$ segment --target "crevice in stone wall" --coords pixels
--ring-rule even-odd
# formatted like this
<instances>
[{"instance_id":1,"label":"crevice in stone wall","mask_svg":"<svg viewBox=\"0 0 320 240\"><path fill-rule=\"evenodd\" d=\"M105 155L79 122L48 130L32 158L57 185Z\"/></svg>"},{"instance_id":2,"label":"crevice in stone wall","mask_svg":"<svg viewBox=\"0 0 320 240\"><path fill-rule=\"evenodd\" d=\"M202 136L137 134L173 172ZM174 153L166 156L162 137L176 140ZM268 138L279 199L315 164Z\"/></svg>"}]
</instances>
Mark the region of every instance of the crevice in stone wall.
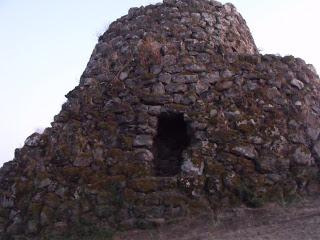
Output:
<instances>
[{"instance_id":1,"label":"crevice in stone wall","mask_svg":"<svg viewBox=\"0 0 320 240\"><path fill-rule=\"evenodd\" d=\"M156 176L172 176L176 175L180 172L181 168L182 160L182 154L183 150L189 146L191 138L187 130L187 124L184 120L183 114L179 113L161 113L158 119L158 125L157 134L154 140L154 150L155 158L154 163Z\"/></svg>"}]
</instances>

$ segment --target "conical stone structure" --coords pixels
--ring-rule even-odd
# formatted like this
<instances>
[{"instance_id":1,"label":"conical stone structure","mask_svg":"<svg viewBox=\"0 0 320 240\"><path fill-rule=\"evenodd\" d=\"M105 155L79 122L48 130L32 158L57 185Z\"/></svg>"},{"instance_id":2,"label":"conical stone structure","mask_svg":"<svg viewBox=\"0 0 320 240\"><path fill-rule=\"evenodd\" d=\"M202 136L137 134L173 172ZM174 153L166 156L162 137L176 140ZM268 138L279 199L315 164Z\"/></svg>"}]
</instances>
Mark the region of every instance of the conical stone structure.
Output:
<instances>
[{"instance_id":1,"label":"conical stone structure","mask_svg":"<svg viewBox=\"0 0 320 240\"><path fill-rule=\"evenodd\" d=\"M296 196L319 193L319 177L320 143L319 139L320 89L319 79L313 67L302 60L289 56L260 55L244 20L231 3L224 5L212 0L166 0L161 4L131 9L128 14L110 25L109 29L100 37L78 86L67 94L67 101L50 127L41 134L35 133L28 138L22 148L16 150L14 160L4 164L0 171L0 236L4 239L12 239L16 236L27 236L31 239L75 231L89 232L93 229L115 229L152 226L177 218L200 212L245 204L251 207L258 207L269 201L288 201Z\"/></svg>"}]
</instances>

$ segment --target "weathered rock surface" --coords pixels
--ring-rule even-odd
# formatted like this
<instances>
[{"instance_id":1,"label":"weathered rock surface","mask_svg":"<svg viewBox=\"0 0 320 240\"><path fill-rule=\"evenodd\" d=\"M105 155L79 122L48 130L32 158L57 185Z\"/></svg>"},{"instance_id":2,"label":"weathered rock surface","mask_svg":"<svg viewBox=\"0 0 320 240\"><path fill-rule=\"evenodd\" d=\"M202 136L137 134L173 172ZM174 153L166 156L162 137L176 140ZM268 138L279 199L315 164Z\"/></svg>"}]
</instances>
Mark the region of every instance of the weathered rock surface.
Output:
<instances>
[{"instance_id":1,"label":"weathered rock surface","mask_svg":"<svg viewBox=\"0 0 320 240\"><path fill-rule=\"evenodd\" d=\"M296 196L319 193L320 127L320 87L319 78L313 68L302 60L291 56L260 55L244 20L231 3L224 5L212 0L166 0L163 4L131 9L128 14L110 25L109 29L99 39L78 86L67 94L67 101L50 127L41 134L33 134L26 141L24 147L16 150L14 160L5 164L0 170L0 236L5 239L24 235L31 239L68 232L151 227L175 218L184 217L190 214L245 204L250 207L258 207L267 202L291 199Z\"/></svg>"}]
</instances>

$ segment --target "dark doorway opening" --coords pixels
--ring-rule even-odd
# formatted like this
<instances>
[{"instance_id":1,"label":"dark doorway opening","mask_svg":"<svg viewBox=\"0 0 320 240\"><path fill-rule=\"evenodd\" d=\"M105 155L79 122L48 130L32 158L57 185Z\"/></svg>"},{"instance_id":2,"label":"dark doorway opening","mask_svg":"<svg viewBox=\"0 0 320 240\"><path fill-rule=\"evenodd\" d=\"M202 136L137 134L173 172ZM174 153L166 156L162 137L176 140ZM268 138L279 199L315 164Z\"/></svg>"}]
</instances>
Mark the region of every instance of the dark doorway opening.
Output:
<instances>
[{"instance_id":1,"label":"dark doorway opening","mask_svg":"<svg viewBox=\"0 0 320 240\"><path fill-rule=\"evenodd\" d=\"M162 113L158 119L158 125L157 134L154 140L155 166L155 172L157 176L173 176L179 173L181 169L182 159L182 154L183 150L187 148L190 143L190 137L187 130L187 124L184 120L183 114L177 113Z\"/></svg>"}]
</instances>

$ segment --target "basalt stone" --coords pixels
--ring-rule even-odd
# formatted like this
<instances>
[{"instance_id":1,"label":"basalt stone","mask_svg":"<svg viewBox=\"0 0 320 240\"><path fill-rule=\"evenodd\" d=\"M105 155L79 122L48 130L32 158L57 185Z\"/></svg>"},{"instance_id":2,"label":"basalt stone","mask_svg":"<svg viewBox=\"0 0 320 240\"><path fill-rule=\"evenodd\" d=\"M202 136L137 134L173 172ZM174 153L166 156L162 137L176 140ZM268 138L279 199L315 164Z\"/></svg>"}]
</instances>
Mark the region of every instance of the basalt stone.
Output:
<instances>
[{"instance_id":1,"label":"basalt stone","mask_svg":"<svg viewBox=\"0 0 320 240\"><path fill-rule=\"evenodd\" d=\"M302 90L304 87L304 83L297 79L293 79L291 82L291 85L298 88L300 90Z\"/></svg>"},{"instance_id":2,"label":"basalt stone","mask_svg":"<svg viewBox=\"0 0 320 240\"><path fill-rule=\"evenodd\" d=\"M147 135L137 135L133 142L133 146L135 147L150 146L151 146L153 142L152 137L153 136Z\"/></svg>"},{"instance_id":3,"label":"basalt stone","mask_svg":"<svg viewBox=\"0 0 320 240\"><path fill-rule=\"evenodd\" d=\"M25 140L25 145L31 147L35 147L39 145L40 144L41 134L37 133L34 133Z\"/></svg>"},{"instance_id":4,"label":"basalt stone","mask_svg":"<svg viewBox=\"0 0 320 240\"><path fill-rule=\"evenodd\" d=\"M154 85L152 89L154 94L159 95L165 94L165 88L162 83L158 83Z\"/></svg>"},{"instance_id":5,"label":"basalt stone","mask_svg":"<svg viewBox=\"0 0 320 240\"><path fill-rule=\"evenodd\" d=\"M219 91L223 91L228 89L232 87L233 83L232 81L225 81L221 82L218 82L216 85L216 89Z\"/></svg>"},{"instance_id":6,"label":"basalt stone","mask_svg":"<svg viewBox=\"0 0 320 240\"><path fill-rule=\"evenodd\" d=\"M167 73L163 73L165 74L161 74L159 77L159 81L163 83L167 83L166 84L170 83L170 82L172 78L171 74Z\"/></svg>"},{"instance_id":7,"label":"basalt stone","mask_svg":"<svg viewBox=\"0 0 320 240\"><path fill-rule=\"evenodd\" d=\"M52 126L41 133L35 133L27 138L23 147L16 150L14 160L4 164L0 171L0 239L48 239L52 236L80 230L92 230L94 225L103 230L156 226L196 212L210 212L214 203L216 213L221 208L238 205L257 206L251 203L259 198L259 206L270 200L281 202L285 198L316 193L320 187L319 180L320 144L319 138L320 103L320 80L314 68L298 58L292 56L260 55L245 21L232 4L224 4L211 0L166 0L160 4L130 9L128 14L111 24L107 31L100 37L77 87L66 95L68 99L54 119ZM274 188L281 194L274 194Z\"/></svg>"},{"instance_id":8,"label":"basalt stone","mask_svg":"<svg viewBox=\"0 0 320 240\"><path fill-rule=\"evenodd\" d=\"M293 155L294 160L296 164L303 165L308 165L306 166L314 165L315 163L314 158L313 158L311 153L308 148L302 147L298 147L295 151Z\"/></svg>"},{"instance_id":9,"label":"basalt stone","mask_svg":"<svg viewBox=\"0 0 320 240\"><path fill-rule=\"evenodd\" d=\"M237 154L241 155L250 159L255 159L257 156L257 152L254 147L255 146L249 145L238 145L240 146L236 146L232 148L232 151L236 154Z\"/></svg>"}]
</instances>

